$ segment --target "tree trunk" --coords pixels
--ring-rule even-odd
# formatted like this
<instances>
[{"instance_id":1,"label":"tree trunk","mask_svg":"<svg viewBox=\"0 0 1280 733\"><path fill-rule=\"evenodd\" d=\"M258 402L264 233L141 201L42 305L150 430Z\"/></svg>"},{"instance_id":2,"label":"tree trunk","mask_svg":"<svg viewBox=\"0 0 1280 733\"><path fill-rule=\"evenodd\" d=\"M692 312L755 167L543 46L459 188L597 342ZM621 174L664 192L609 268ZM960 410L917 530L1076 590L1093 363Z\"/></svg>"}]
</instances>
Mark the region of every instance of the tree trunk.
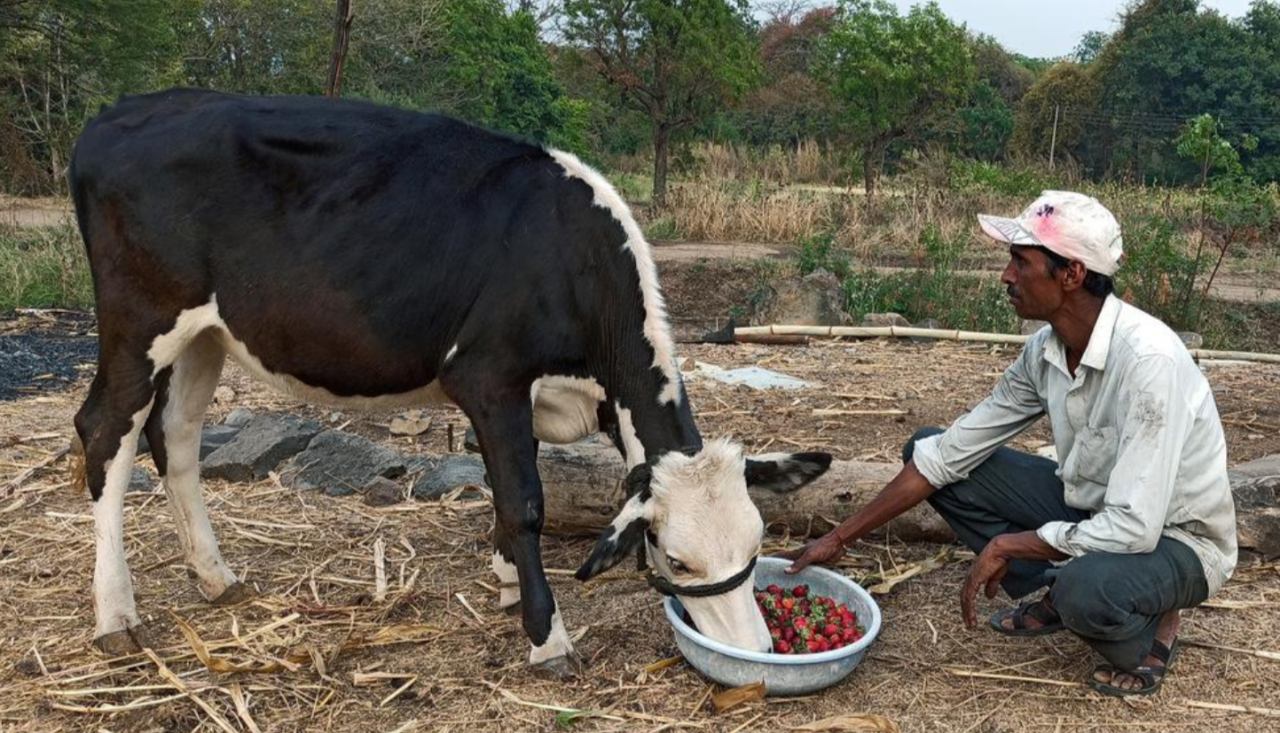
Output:
<instances>
[{"instance_id":1,"label":"tree trunk","mask_svg":"<svg viewBox=\"0 0 1280 733\"><path fill-rule=\"evenodd\" d=\"M867 200L872 201L875 196L880 172L881 154L878 146L874 143L869 143L863 146L863 164L864 186Z\"/></svg>"},{"instance_id":2,"label":"tree trunk","mask_svg":"<svg viewBox=\"0 0 1280 733\"><path fill-rule=\"evenodd\" d=\"M583 442L569 446L542 446L538 466L543 483L546 533L593 536L612 521L623 503L626 470L617 450L603 441ZM825 475L797 491L786 493L752 490L751 495L770 532L788 532L795 538L814 537L825 533L870 501L901 470L898 464L836 460ZM1229 474L1236 505L1239 546L1267 557L1280 556L1280 477L1275 470L1247 473L1242 471ZM894 520L874 534L909 541L954 541L954 532L929 505L922 503Z\"/></svg>"},{"instance_id":3,"label":"tree trunk","mask_svg":"<svg viewBox=\"0 0 1280 733\"><path fill-rule=\"evenodd\" d=\"M351 0L337 0L336 5L333 48L326 87L325 96L331 98L336 98L340 93L342 70L348 47L350 29L354 16L351 6Z\"/></svg>"},{"instance_id":4,"label":"tree trunk","mask_svg":"<svg viewBox=\"0 0 1280 733\"><path fill-rule=\"evenodd\" d=\"M666 202L668 166L670 140L671 130L663 123L657 121L654 125L654 166L653 187L651 200L654 208L658 210L665 208Z\"/></svg>"}]
</instances>

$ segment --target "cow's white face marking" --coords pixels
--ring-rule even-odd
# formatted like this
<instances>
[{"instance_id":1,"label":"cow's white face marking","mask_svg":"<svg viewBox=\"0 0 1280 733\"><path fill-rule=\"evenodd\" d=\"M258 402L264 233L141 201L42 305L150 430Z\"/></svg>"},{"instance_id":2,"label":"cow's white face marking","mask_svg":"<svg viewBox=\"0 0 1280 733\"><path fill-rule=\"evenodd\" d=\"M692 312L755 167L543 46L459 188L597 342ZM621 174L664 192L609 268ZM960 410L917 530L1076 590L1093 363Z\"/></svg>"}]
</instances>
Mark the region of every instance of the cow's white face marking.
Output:
<instances>
[{"instance_id":1,"label":"cow's white face marking","mask_svg":"<svg viewBox=\"0 0 1280 733\"><path fill-rule=\"evenodd\" d=\"M655 571L678 585L704 585L724 581L742 571L759 552L764 526L760 514L748 495L745 477L745 460L740 447L723 439L706 444L703 450L691 457L679 452L666 453L654 466L651 489L660 517L650 524L659 544L648 548ZM726 594L702 598L690 597L680 599L701 632L714 639L741 648L765 651L772 647L768 630L754 600L754 575Z\"/></svg>"},{"instance_id":2,"label":"cow's white face marking","mask_svg":"<svg viewBox=\"0 0 1280 733\"><path fill-rule=\"evenodd\" d=\"M625 202L601 174L581 162L576 156L562 151L551 149L547 151L564 169L567 176L577 178L587 183L594 192L593 203L597 206L609 210L623 228L627 238L624 247L633 255L637 268L645 315L643 331L654 352L654 367L660 369L666 378L666 383L657 397L659 404L677 402L682 398L675 357L674 343L671 335L663 297L658 285L657 272L648 243Z\"/></svg>"},{"instance_id":3,"label":"cow's white face marking","mask_svg":"<svg viewBox=\"0 0 1280 733\"><path fill-rule=\"evenodd\" d=\"M629 409L622 407L620 403L615 402L615 412L617 417L619 432L623 444L622 448L625 455L628 469L645 462L646 456L644 447L638 436Z\"/></svg>"},{"instance_id":4,"label":"cow's white face marking","mask_svg":"<svg viewBox=\"0 0 1280 733\"><path fill-rule=\"evenodd\" d=\"M616 564L643 542L655 572L678 586L700 586L726 581L741 572L758 554L763 533L763 522L747 491L744 459L740 446L724 439L711 442L692 457L679 452L666 453L654 464L648 490L637 490L598 541L592 555L576 575L584 580ZM764 620L757 609L753 594L754 572L738 587L725 593L705 598L686 597L681 599L699 629L713 639L742 648L767 651L771 643ZM646 529L657 541L652 545L644 538Z\"/></svg>"},{"instance_id":5,"label":"cow's white face marking","mask_svg":"<svg viewBox=\"0 0 1280 733\"><path fill-rule=\"evenodd\" d=\"M556 444L569 444L599 432L597 407L605 398L605 389L595 379L549 375L536 380L531 388L531 399L534 407L533 424L534 434L538 440Z\"/></svg>"},{"instance_id":6,"label":"cow's white face marking","mask_svg":"<svg viewBox=\"0 0 1280 733\"><path fill-rule=\"evenodd\" d=\"M521 594L518 582L518 573L515 565L506 560L499 551L495 550L492 556L491 567L499 582L499 607L504 609L519 604L521 599Z\"/></svg>"},{"instance_id":7,"label":"cow's white face marking","mask_svg":"<svg viewBox=\"0 0 1280 733\"><path fill-rule=\"evenodd\" d=\"M534 646L531 650L529 660L531 664L538 664L559 657L567 657L573 653L573 647L562 621L557 605L553 614L550 633L545 643L539 646Z\"/></svg>"}]
</instances>

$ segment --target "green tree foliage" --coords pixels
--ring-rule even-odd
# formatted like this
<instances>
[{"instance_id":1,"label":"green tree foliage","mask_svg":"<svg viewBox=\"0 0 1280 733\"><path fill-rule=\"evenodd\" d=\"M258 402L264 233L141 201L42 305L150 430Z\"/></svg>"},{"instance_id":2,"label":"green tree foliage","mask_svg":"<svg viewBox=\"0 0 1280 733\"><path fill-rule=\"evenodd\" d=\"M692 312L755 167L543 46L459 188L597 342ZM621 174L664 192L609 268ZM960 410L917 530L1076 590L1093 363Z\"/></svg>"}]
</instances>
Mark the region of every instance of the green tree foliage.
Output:
<instances>
[{"instance_id":1,"label":"green tree foliage","mask_svg":"<svg viewBox=\"0 0 1280 733\"><path fill-rule=\"evenodd\" d=\"M1097 86L1092 76L1079 64L1063 62L1050 68L1027 93L1020 102L1016 112L1014 130L1010 143L1012 151L1017 156L1037 159L1048 158L1050 147L1055 138L1053 130L1056 108L1058 120L1054 158L1081 158L1088 149L1090 128L1088 121L1097 104Z\"/></svg>"},{"instance_id":2,"label":"green tree foliage","mask_svg":"<svg viewBox=\"0 0 1280 733\"><path fill-rule=\"evenodd\" d=\"M177 41L170 14L183 5L165 0L12 0L0 3L0 184L14 193L43 193L61 185L69 149L83 119L125 91L178 80L176 58Z\"/></svg>"},{"instance_id":3,"label":"green tree foliage","mask_svg":"<svg viewBox=\"0 0 1280 733\"><path fill-rule=\"evenodd\" d=\"M739 98L755 81L759 72L755 40L745 0L565 0L565 39L583 49L597 71L627 105L649 117L654 156L653 205L664 206L672 136L689 130L723 106Z\"/></svg>"},{"instance_id":4,"label":"green tree foliage","mask_svg":"<svg viewBox=\"0 0 1280 733\"><path fill-rule=\"evenodd\" d=\"M819 72L840 108L845 131L862 150L864 182L868 196L873 196L888 147L896 141L923 133L941 114L955 110L974 80L974 66L966 32L951 22L934 3L914 7L907 15L899 15L895 7L885 0L842 0L835 24L822 47Z\"/></svg>"},{"instance_id":5,"label":"green tree foliage","mask_svg":"<svg viewBox=\"0 0 1280 733\"><path fill-rule=\"evenodd\" d=\"M826 88L815 79L814 68L819 46L832 27L835 15L835 8L827 7L808 11L801 15L785 13L771 19L762 26L759 33L763 82L749 93L733 120L744 142L756 145L782 144L791 146L804 139L830 138L835 115L831 99Z\"/></svg>"}]
</instances>

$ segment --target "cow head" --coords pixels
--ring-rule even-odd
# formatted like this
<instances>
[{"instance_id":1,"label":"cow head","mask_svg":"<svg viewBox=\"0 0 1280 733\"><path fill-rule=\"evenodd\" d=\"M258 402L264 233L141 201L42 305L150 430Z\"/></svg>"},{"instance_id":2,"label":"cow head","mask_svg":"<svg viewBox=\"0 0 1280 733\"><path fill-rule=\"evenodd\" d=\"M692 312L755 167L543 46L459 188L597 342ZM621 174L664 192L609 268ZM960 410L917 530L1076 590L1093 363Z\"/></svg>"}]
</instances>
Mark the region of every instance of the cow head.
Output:
<instances>
[{"instance_id":1,"label":"cow head","mask_svg":"<svg viewBox=\"0 0 1280 733\"><path fill-rule=\"evenodd\" d=\"M643 544L654 573L654 587L677 595L700 631L713 639L740 648L763 651L771 648L770 636L755 603L753 565L760 548L764 526L760 514L747 493L748 484L774 490L794 490L822 474L830 465L831 455L820 453L774 455L755 460L745 460L740 446L726 440L716 440L692 456L677 452L668 453L651 465L637 466L628 477L628 500L613 522L603 531L589 559L576 574L583 581L611 567Z\"/></svg>"}]
</instances>

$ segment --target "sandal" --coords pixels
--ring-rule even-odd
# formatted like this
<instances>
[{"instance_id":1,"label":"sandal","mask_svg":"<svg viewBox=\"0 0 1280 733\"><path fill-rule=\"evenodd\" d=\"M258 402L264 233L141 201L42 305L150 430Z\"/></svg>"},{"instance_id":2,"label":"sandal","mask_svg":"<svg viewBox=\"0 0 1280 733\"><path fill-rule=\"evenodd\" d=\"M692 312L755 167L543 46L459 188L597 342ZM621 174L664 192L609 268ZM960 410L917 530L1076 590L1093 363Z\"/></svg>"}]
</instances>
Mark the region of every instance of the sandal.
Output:
<instances>
[{"instance_id":1,"label":"sandal","mask_svg":"<svg viewBox=\"0 0 1280 733\"><path fill-rule=\"evenodd\" d=\"M1111 664L1103 664L1096 667L1090 679L1090 686L1096 691L1109 696L1119 697L1152 695L1158 691L1176 655L1178 646L1176 637L1170 647L1158 640L1154 641L1149 655L1158 658L1162 664L1158 666L1143 665L1131 670L1119 670ZM1134 689L1124 689L1097 680L1096 675L1101 672L1109 672L1113 677L1118 672L1135 676L1142 680L1144 686Z\"/></svg>"},{"instance_id":2,"label":"sandal","mask_svg":"<svg viewBox=\"0 0 1280 733\"><path fill-rule=\"evenodd\" d=\"M990 618L990 625L997 631L1005 635L1021 637L1038 636L1055 633L1065 628L1060 616L1045 603L1045 598L1039 600L1023 603L1015 608L1004 609L993 614ZM1039 627L1027 627L1026 620L1028 616L1041 623ZM1002 622L1007 619L1011 620L1012 628L1005 627Z\"/></svg>"}]
</instances>

